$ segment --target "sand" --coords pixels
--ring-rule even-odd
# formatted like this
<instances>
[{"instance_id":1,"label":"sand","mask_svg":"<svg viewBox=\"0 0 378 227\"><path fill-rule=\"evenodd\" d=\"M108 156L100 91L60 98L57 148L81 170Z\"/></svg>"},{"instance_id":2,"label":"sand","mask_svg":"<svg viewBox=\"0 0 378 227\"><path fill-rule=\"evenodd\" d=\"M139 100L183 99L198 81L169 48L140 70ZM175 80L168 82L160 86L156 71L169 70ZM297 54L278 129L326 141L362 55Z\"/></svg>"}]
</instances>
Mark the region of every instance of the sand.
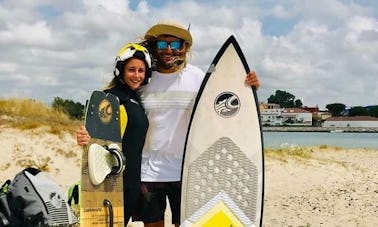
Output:
<instances>
[{"instance_id":1,"label":"sand","mask_svg":"<svg viewBox=\"0 0 378 227\"><path fill-rule=\"evenodd\" d=\"M344 150L331 149L319 150L314 149L313 156L310 160L302 160L290 159L286 162L274 159L268 159L266 162L266 189L264 211L264 220L265 226L378 226L378 150L366 150L362 149Z\"/></svg>"},{"instance_id":2,"label":"sand","mask_svg":"<svg viewBox=\"0 0 378 227\"><path fill-rule=\"evenodd\" d=\"M283 157L277 156L267 156L265 162L265 171L264 226L378 226L378 150L356 149L324 148L314 147L310 158ZM30 164L42 167L48 172L52 179L60 185L63 191L67 191L68 187L80 179L80 169L82 148L77 146L73 135L64 132L61 136L48 133L46 128L22 131L17 129L0 126L0 181L1 185L6 179L12 179L15 174ZM132 223L128 226L144 226L140 223ZM170 218L169 211L165 217Z\"/></svg>"},{"instance_id":3,"label":"sand","mask_svg":"<svg viewBox=\"0 0 378 227\"><path fill-rule=\"evenodd\" d=\"M0 127L0 183L7 179L12 179L14 175L29 165L33 165L46 170L51 178L60 185L63 191L67 190L69 186L77 182L80 178L81 154L82 148L76 145L76 140L71 134L65 133L58 135L47 133L48 128L41 128L23 131L11 128Z\"/></svg>"}]
</instances>

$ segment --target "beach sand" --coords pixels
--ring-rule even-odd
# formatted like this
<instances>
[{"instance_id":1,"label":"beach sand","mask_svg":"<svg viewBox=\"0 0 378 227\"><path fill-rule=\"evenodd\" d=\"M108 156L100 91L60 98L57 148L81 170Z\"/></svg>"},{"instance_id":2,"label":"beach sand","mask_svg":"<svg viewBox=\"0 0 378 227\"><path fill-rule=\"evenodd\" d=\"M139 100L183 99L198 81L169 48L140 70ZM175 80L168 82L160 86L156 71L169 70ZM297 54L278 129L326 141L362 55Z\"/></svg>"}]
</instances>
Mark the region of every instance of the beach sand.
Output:
<instances>
[{"instance_id":1,"label":"beach sand","mask_svg":"<svg viewBox=\"0 0 378 227\"><path fill-rule=\"evenodd\" d=\"M374 226L378 226L378 150L333 148L323 147L305 148L310 150L310 157L306 157L274 155L267 155L265 159L265 185L264 216L263 220L264 226ZM1 185L6 179L11 179L20 171L28 165L32 164L45 168L53 180L60 185L63 191L67 191L68 187L80 179L80 169L82 148L77 146L73 135L64 132L61 136L48 133L46 128L41 128L23 131L3 126L0 129L0 181ZM132 223L128 226L144 226L140 223ZM165 217L170 218L169 211Z\"/></svg>"},{"instance_id":2,"label":"beach sand","mask_svg":"<svg viewBox=\"0 0 378 227\"><path fill-rule=\"evenodd\" d=\"M352 150L330 148L324 149L319 149L313 148L312 157L306 160L291 158L285 161L267 158L266 163L266 173L264 215L264 220L265 226L378 226L378 150L350 149Z\"/></svg>"}]
</instances>

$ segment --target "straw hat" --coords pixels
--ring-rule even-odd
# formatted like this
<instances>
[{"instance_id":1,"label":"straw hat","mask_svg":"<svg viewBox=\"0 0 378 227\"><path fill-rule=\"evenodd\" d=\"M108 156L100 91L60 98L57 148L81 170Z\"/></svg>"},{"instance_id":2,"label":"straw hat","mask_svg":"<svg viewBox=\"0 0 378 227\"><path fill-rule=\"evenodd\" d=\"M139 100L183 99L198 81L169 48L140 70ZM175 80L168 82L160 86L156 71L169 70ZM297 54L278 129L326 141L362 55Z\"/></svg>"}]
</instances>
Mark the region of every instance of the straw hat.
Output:
<instances>
[{"instance_id":1,"label":"straw hat","mask_svg":"<svg viewBox=\"0 0 378 227\"><path fill-rule=\"evenodd\" d=\"M171 35L179 38L184 40L188 43L189 47L192 45L192 37L189 31L189 29L186 29L181 25L175 22L169 21L162 21L157 23L157 24L153 26L146 32L144 37L145 39L149 39L153 37L156 38L161 35Z\"/></svg>"}]
</instances>

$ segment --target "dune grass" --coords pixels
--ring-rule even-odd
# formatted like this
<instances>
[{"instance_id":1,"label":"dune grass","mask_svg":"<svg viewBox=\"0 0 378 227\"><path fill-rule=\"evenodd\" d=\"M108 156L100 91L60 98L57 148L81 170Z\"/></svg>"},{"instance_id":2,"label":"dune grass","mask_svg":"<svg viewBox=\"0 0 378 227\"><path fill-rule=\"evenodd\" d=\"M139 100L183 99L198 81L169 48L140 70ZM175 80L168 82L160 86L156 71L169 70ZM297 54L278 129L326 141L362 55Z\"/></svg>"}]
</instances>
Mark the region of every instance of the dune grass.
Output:
<instances>
[{"instance_id":1,"label":"dune grass","mask_svg":"<svg viewBox=\"0 0 378 227\"><path fill-rule=\"evenodd\" d=\"M44 127L51 133L59 135L63 132L68 132L73 133L78 127L83 122L71 120L65 113L55 110L39 101L35 100L27 99L0 99L0 121L1 125L5 125L10 127L17 128L23 130L33 129L37 128Z\"/></svg>"},{"instance_id":2,"label":"dune grass","mask_svg":"<svg viewBox=\"0 0 378 227\"><path fill-rule=\"evenodd\" d=\"M0 126L24 130L33 130L32 135L43 135L46 133L50 133L61 137L65 136L65 133L74 134L77 129L83 122L70 119L68 115L63 112L55 110L39 101L28 99L0 99ZM19 144L16 144L12 153L16 165L24 168L32 166L48 172L52 171L51 167L54 159L46 155L41 155L37 157L34 155L32 150ZM70 149L64 150L60 149L56 150L56 156L62 156L66 158L76 158L78 154L71 147ZM12 164L8 163L0 167L0 171L5 168L7 168ZM50 143L46 145L52 146Z\"/></svg>"},{"instance_id":3,"label":"dune grass","mask_svg":"<svg viewBox=\"0 0 378 227\"><path fill-rule=\"evenodd\" d=\"M270 157L282 160L287 160L288 157L291 157L299 159L309 159L313 158L313 155L314 149L320 151L326 151L330 149L334 151L341 151L346 149L341 147L335 146L331 146L324 144L322 144L316 147L306 146L302 146L294 144L290 144L284 143L278 148L265 148L264 153L267 157Z\"/></svg>"},{"instance_id":4,"label":"dune grass","mask_svg":"<svg viewBox=\"0 0 378 227\"><path fill-rule=\"evenodd\" d=\"M264 151L265 157L275 159L283 162L287 162L291 159L295 159L304 163L309 163L310 160L315 161L321 164L335 164L347 168L347 163L344 161L337 160L331 157L323 158L319 155L315 155L314 151L326 152L330 150L336 152L345 150L344 148L336 146L331 146L324 144L320 145L316 147L305 146L301 146L293 144L284 144L279 148L266 148Z\"/></svg>"},{"instance_id":5,"label":"dune grass","mask_svg":"<svg viewBox=\"0 0 378 227\"><path fill-rule=\"evenodd\" d=\"M298 159L302 159L307 160L305 159L310 159L312 156L313 149L311 147L307 147L291 144L284 144L279 148L265 148L264 153L267 157L277 159L282 161L287 162L287 161L289 157Z\"/></svg>"}]
</instances>

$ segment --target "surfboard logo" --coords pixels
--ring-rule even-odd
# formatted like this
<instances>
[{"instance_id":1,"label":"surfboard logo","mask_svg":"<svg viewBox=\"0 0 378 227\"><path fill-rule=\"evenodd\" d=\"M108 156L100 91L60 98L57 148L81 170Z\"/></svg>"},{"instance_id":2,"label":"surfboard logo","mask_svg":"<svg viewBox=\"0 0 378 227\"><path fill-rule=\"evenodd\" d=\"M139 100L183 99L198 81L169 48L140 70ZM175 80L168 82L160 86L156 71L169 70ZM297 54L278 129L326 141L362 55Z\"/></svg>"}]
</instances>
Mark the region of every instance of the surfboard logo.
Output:
<instances>
[{"instance_id":1,"label":"surfboard logo","mask_svg":"<svg viewBox=\"0 0 378 227\"><path fill-rule=\"evenodd\" d=\"M231 92L223 92L216 97L214 104L214 108L216 112L219 116L227 118L235 115L239 112L240 108L240 101L239 97L235 94Z\"/></svg>"}]
</instances>

